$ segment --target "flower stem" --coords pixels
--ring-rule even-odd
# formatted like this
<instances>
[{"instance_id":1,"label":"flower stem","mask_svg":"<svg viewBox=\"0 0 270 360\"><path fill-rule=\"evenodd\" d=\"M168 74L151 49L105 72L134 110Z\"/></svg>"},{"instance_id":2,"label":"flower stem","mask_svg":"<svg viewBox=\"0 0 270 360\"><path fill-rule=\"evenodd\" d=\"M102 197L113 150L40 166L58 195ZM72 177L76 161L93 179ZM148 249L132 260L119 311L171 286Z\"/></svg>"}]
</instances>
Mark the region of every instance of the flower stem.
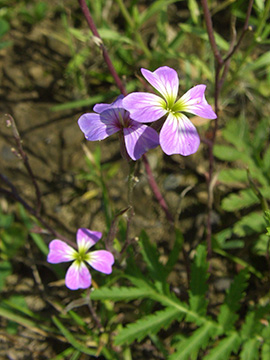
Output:
<instances>
[{"instance_id":1,"label":"flower stem","mask_svg":"<svg viewBox=\"0 0 270 360\"><path fill-rule=\"evenodd\" d=\"M127 95L127 92L113 65L108 53L98 32L89 10L86 4L85 0L78 0L80 6L87 21L89 27L92 32L100 41L100 46L103 52L103 56L106 63L119 89L123 95ZM161 207L165 213L168 220L172 223L174 222L173 217L170 213L167 205L160 191L152 173L150 166L147 159L146 155L143 155L143 160L146 170L148 177L149 184L151 188Z\"/></svg>"},{"instance_id":2,"label":"flower stem","mask_svg":"<svg viewBox=\"0 0 270 360\"><path fill-rule=\"evenodd\" d=\"M126 89L123 85L121 80L118 75L112 62L107 51L101 38L96 27L91 15L86 3L85 0L78 0L80 6L82 10L87 22L90 29L95 37L98 38L99 42L99 46L102 51L104 59L108 67L110 72L114 79L116 84L120 90L123 95L127 95Z\"/></svg>"},{"instance_id":3,"label":"flower stem","mask_svg":"<svg viewBox=\"0 0 270 360\"><path fill-rule=\"evenodd\" d=\"M23 148L22 144L22 140L19 132L14 119L10 114L7 114L8 119L6 122L8 127L11 127L13 135L13 137L15 141L17 146L18 154L16 154L21 158L26 169L28 173L34 187L36 195L36 212L39 216L41 209L41 193L37 182L29 162L28 157Z\"/></svg>"},{"instance_id":4,"label":"flower stem","mask_svg":"<svg viewBox=\"0 0 270 360\"><path fill-rule=\"evenodd\" d=\"M161 207L165 213L167 220L172 224L174 224L174 219L169 210L167 204L160 191L153 175L147 158L144 154L142 157L146 171L148 178L148 180L153 192Z\"/></svg>"},{"instance_id":5,"label":"flower stem","mask_svg":"<svg viewBox=\"0 0 270 360\"><path fill-rule=\"evenodd\" d=\"M209 167L207 180L208 192L207 219L206 230L207 252L208 259L212 258L212 245L211 241L212 235L212 226L211 221L213 205L213 195L215 180L213 179L214 161L213 149L215 142L218 128L219 106L219 98L221 90L228 72L231 58L239 47L246 33L249 29L248 23L253 5L253 0L249 0L245 21L241 34L235 46L234 44L235 40L235 35L233 34L230 48L226 56L223 59L215 41L214 33L210 11L208 5L207 0L201 0L208 36L216 62L215 79L215 92L214 96L215 102L215 110L217 117L215 120L211 139L208 143ZM210 266L208 270L212 270ZM265 21L263 17L262 22Z\"/></svg>"},{"instance_id":6,"label":"flower stem","mask_svg":"<svg viewBox=\"0 0 270 360\"><path fill-rule=\"evenodd\" d=\"M136 162L132 161L129 161L129 168L128 185L128 206L133 206L133 191L135 184L135 179L134 175L135 171Z\"/></svg>"}]
</instances>

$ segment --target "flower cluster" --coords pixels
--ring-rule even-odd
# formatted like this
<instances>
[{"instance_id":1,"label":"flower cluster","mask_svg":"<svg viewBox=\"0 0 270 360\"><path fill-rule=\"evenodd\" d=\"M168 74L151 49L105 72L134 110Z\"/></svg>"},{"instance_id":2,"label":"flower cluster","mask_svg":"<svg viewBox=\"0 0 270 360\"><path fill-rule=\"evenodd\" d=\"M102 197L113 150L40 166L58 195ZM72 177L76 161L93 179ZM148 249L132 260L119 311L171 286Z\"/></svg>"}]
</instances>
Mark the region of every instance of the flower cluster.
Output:
<instances>
[{"instance_id":1,"label":"flower cluster","mask_svg":"<svg viewBox=\"0 0 270 360\"><path fill-rule=\"evenodd\" d=\"M141 68L142 76L158 91L159 95L141 92L134 92L125 97L121 95L111 104L96 104L93 109L96 113L86 113L79 118L78 123L87 140L91 141L102 140L115 133L119 132L120 144L121 155L128 160L137 160L147 151L160 145L165 154L180 154L186 156L196 152L200 143L200 139L195 127L184 113L190 113L209 119L215 119L216 115L206 100L204 94L206 85L196 85L177 100L179 81L176 71L164 65L153 72ZM57 263L73 261L67 272L65 280L66 286L72 290L89 288L91 284L91 275L85 263L91 265L94 269L107 274L111 274L114 257L110 252L103 250L96 251L89 253L88 250L101 238L102 234L81 227L77 233L77 241L78 251L57 238L49 244L49 253L47 261L51 263ZM153 128L142 123L151 123L162 118L166 118L159 135Z\"/></svg>"},{"instance_id":2,"label":"flower cluster","mask_svg":"<svg viewBox=\"0 0 270 360\"><path fill-rule=\"evenodd\" d=\"M109 251L103 250L99 250L89 253L88 250L99 241L102 236L102 233L89 230L85 228L81 228L77 230L77 235L76 242L77 240L78 251L60 240L56 239L50 242L49 247L49 253L47 259L48 262L53 264L73 261L66 274L65 281L67 287L72 290L76 290L80 288L85 289L91 286L91 275L85 263L87 263L96 270L109 275L112 271L112 266L114 262L114 257Z\"/></svg>"},{"instance_id":3,"label":"flower cluster","mask_svg":"<svg viewBox=\"0 0 270 360\"><path fill-rule=\"evenodd\" d=\"M99 104L95 105L94 110L97 114L89 113L82 115L78 121L80 128L85 135L86 139L92 141L101 140L116 132L120 132L120 136L123 135L126 149L129 156L132 160L137 160L148 150L154 148L159 144L164 152L169 155L174 154L180 154L186 156L196 152L200 143L200 139L196 129L184 113L191 113L207 119L215 119L216 115L206 100L204 94L206 87L205 85L198 85L192 88L177 100L179 81L176 71L170 67L164 66L152 72L145 69L141 69L142 74L147 81L158 91L161 96L150 93L138 92L131 93L125 97L121 96L112 104ZM159 134L152 128L141 123L149 123L158 120L166 115L166 119Z\"/></svg>"}]
</instances>

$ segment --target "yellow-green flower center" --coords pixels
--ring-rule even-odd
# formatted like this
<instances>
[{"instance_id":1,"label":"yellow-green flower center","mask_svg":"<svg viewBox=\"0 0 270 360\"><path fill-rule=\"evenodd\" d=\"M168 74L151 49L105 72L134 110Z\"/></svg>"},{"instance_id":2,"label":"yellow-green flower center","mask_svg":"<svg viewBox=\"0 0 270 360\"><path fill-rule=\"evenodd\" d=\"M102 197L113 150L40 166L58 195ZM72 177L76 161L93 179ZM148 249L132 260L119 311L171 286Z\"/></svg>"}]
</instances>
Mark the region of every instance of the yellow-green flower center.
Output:
<instances>
[{"instance_id":1,"label":"yellow-green flower center","mask_svg":"<svg viewBox=\"0 0 270 360\"><path fill-rule=\"evenodd\" d=\"M183 101L184 100L179 99L178 101L174 102L173 99L168 97L167 99L166 97L166 103L165 101L161 104L162 106L167 112L172 114L175 115L180 112L185 112L186 108L186 106Z\"/></svg>"},{"instance_id":2,"label":"yellow-green flower center","mask_svg":"<svg viewBox=\"0 0 270 360\"><path fill-rule=\"evenodd\" d=\"M84 261L88 261L90 256L90 254L85 252L86 251L82 250L78 252L75 253L77 254L74 254L74 260L79 263L83 262Z\"/></svg>"}]
</instances>

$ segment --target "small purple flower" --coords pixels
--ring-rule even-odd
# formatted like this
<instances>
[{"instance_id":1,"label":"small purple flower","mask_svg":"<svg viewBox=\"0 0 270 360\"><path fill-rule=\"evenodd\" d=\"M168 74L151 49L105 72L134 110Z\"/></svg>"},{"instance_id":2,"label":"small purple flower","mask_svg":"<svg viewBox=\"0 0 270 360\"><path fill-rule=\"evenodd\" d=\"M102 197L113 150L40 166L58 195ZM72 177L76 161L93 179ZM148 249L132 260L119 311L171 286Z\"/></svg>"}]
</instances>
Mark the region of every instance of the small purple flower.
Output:
<instances>
[{"instance_id":1,"label":"small purple flower","mask_svg":"<svg viewBox=\"0 0 270 360\"><path fill-rule=\"evenodd\" d=\"M153 72L145 69L141 69L142 74L149 83L160 93L162 97L149 93L137 92L127 95L123 100L123 105L126 110L130 112L130 117L136 121L141 122L152 122L157 120L166 115L168 116L160 132L160 145L164 152L169 155L174 154L180 154L186 156L196 152L200 143L200 139L196 129L189 119L183 113L191 113L207 119L215 119L216 115L206 100L204 94L206 87L205 85L198 85L192 88L176 101L179 84L177 73L174 69L166 66L159 68Z\"/></svg>"},{"instance_id":2,"label":"small purple flower","mask_svg":"<svg viewBox=\"0 0 270 360\"><path fill-rule=\"evenodd\" d=\"M91 286L91 275L85 263L86 262L96 270L109 275L112 271L112 266L114 262L114 257L109 251L103 250L94 251L90 253L88 251L91 247L97 243L102 236L102 233L89 230L85 228L80 228L77 232L77 239L78 251L60 240L56 239L50 242L49 247L49 253L47 259L48 262L54 264L64 262L74 261L66 273L65 282L67 287L72 290L76 290L80 288L85 289Z\"/></svg>"},{"instance_id":3,"label":"small purple flower","mask_svg":"<svg viewBox=\"0 0 270 360\"><path fill-rule=\"evenodd\" d=\"M124 137L124 141L120 138L120 143L125 142L125 147L129 156L133 161L137 160L147 151L159 145L159 138L157 132L148 126L139 123L130 119L129 113L123 108L122 103L124 95L120 95L113 104L96 104L93 109L97 113L86 113L79 118L78 123L80 128L85 135L86 139L90 141L102 140L115 133L120 131L120 136Z\"/></svg>"}]
</instances>

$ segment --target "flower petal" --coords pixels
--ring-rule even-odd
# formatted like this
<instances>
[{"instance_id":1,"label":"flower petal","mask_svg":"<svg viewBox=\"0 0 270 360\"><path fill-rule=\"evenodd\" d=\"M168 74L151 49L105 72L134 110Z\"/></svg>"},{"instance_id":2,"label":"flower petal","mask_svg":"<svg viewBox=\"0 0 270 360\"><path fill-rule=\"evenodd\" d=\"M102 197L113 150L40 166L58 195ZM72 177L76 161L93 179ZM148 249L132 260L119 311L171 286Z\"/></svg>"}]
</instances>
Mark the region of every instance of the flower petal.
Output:
<instances>
[{"instance_id":1,"label":"flower petal","mask_svg":"<svg viewBox=\"0 0 270 360\"><path fill-rule=\"evenodd\" d=\"M178 93L179 81L177 73L174 69L166 66L162 66L153 72L142 68L141 71L146 80L156 89L161 93L171 106L175 101Z\"/></svg>"},{"instance_id":2,"label":"flower petal","mask_svg":"<svg viewBox=\"0 0 270 360\"><path fill-rule=\"evenodd\" d=\"M126 96L123 100L123 106L130 114L130 118L138 122L142 123L147 122L151 122L155 121L159 119L167 113L166 109L166 104L164 100L160 97L154 94L147 93L141 92L135 92Z\"/></svg>"},{"instance_id":3,"label":"flower petal","mask_svg":"<svg viewBox=\"0 0 270 360\"><path fill-rule=\"evenodd\" d=\"M56 239L56 240L51 241L49 245L49 253L47 258L47 262L55 264L57 263L66 262L74 260L74 257L77 253L75 249L68 245L64 242L60 240Z\"/></svg>"},{"instance_id":4,"label":"flower petal","mask_svg":"<svg viewBox=\"0 0 270 360\"><path fill-rule=\"evenodd\" d=\"M186 156L195 153L198 149L200 143L200 139L196 129L189 119L183 114L178 113L176 117L170 113L162 128L160 134L160 143L161 147L165 153L169 155L174 154L180 154Z\"/></svg>"},{"instance_id":5,"label":"flower petal","mask_svg":"<svg viewBox=\"0 0 270 360\"><path fill-rule=\"evenodd\" d=\"M155 130L148 126L131 121L130 126L123 129L126 148L129 155L132 160L137 160L146 152L150 149L157 147L159 144L159 135Z\"/></svg>"},{"instance_id":6,"label":"flower petal","mask_svg":"<svg viewBox=\"0 0 270 360\"><path fill-rule=\"evenodd\" d=\"M211 106L208 104L205 98L204 91L205 93L206 85L200 85L196 86L192 88L181 97L176 104L176 106L178 102L183 105L184 109L183 111L191 113L204 118L210 119L214 119L217 117Z\"/></svg>"},{"instance_id":7,"label":"flower petal","mask_svg":"<svg viewBox=\"0 0 270 360\"><path fill-rule=\"evenodd\" d=\"M87 267L83 262L79 263L75 260L72 265L69 268L66 274L65 281L66 286L70 289L72 290L76 290L80 288L85 289L91 286L91 275Z\"/></svg>"},{"instance_id":8,"label":"flower petal","mask_svg":"<svg viewBox=\"0 0 270 360\"><path fill-rule=\"evenodd\" d=\"M111 104L107 104L103 103L97 104L94 106L93 110L98 113L102 113L102 112L111 108L122 108L122 100L124 97L124 95L119 95L117 99L112 103Z\"/></svg>"},{"instance_id":9,"label":"flower petal","mask_svg":"<svg viewBox=\"0 0 270 360\"><path fill-rule=\"evenodd\" d=\"M76 240L78 245L78 249L80 253L82 251L86 252L94 245L97 243L102 236L102 234L101 232L93 231L90 230L85 228L79 228L77 232L77 235Z\"/></svg>"},{"instance_id":10,"label":"flower petal","mask_svg":"<svg viewBox=\"0 0 270 360\"><path fill-rule=\"evenodd\" d=\"M79 117L78 124L81 130L84 134L86 139L90 141L102 140L113 134L120 129L116 126L114 117L110 116L102 116L98 114L91 113L87 113Z\"/></svg>"},{"instance_id":11,"label":"flower petal","mask_svg":"<svg viewBox=\"0 0 270 360\"><path fill-rule=\"evenodd\" d=\"M112 254L108 251L104 250L97 250L99 251L94 251L89 254L89 260L86 260L88 263L90 265L96 270L106 274L110 274L112 271L112 266L114 262L114 258Z\"/></svg>"}]
</instances>

